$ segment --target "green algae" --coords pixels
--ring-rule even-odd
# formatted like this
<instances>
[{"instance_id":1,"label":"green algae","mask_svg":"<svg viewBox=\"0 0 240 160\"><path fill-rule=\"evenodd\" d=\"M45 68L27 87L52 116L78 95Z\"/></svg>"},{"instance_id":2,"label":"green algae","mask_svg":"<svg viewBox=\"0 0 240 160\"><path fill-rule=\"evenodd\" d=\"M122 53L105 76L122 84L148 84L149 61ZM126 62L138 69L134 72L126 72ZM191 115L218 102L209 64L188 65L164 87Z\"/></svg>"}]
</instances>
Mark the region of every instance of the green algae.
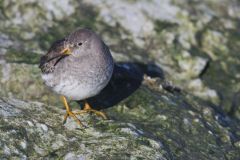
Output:
<instances>
[{"instance_id":1,"label":"green algae","mask_svg":"<svg viewBox=\"0 0 240 160\"><path fill-rule=\"evenodd\" d=\"M209 66L202 78L207 85L210 86L217 91L222 99L221 103L221 107L226 111L224 112L229 112L231 109L232 103L234 96L240 89L238 73L238 69L240 66L240 57L238 53L237 49L240 45L238 38L239 38L237 33L233 32L226 31L224 34L228 35L227 37L228 41L226 44L226 46L229 50L228 54L220 54L223 52L221 51L217 52L222 56L218 56L218 60L211 61Z\"/></svg>"},{"instance_id":2,"label":"green algae","mask_svg":"<svg viewBox=\"0 0 240 160\"><path fill-rule=\"evenodd\" d=\"M138 128L145 128L144 130L145 134L160 140L163 144L163 148L169 148L168 156L171 157L171 153L178 159L186 158L188 159L192 157L199 158L207 157L210 155L216 159L221 158L224 154L228 155L231 151L223 151L220 146L216 148L216 146L220 143L226 147L231 147L229 140L225 141L224 138L219 142L218 137L228 137L228 136L222 127L212 119L206 119L200 116L204 112L199 107L212 109L204 105L204 103L200 101L197 102L191 98L191 100L198 104L198 106L194 106L191 102L188 103L189 99L184 99L185 96L177 95L172 95L162 92L155 92L145 87L142 87L128 98L119 106L110 109L110 114L114 116L116 120L134 124ZM115 112L119 112L118 108L123 105L127 106L128 110L121 110L120 115ZM200 109L199 112L195 109ZM136 100L138 103L134 104ZM232 158L237 156L235 154ZM168 100L164 97L168 97ZM208 122L211 125L207 125ZM176 139L173 137L179 137Z\"/></svg>"},{"instance_id":3,"label":"green algae","mask_svg":"<svg viewBox=\"0 0 240 160\"><path fill-rule=\"evenodd\" d=\"M96 30L97 20L97 16L98 14L96 10L95 10L90 6L84 5L80 5L80 9L79 7L74 14L61 20L57 20L53 26L48 29L47 33L40 31L36 37L36 40L38 40L40 48L46 50L50 47L50 44L57 40L64 38L67 34L69 34L78 28L89 28L93 30Z\"/></svg>"},{"instance_id":4,"label":"green algae","mask_svg":"<svg viewBox=\"0 0 240 160\"><path fill-rule=\"evenodd\" d=\"M9 49L5 56L4 57L6 61L6 62L11 63L17 63L34 64L39 64L40 59L40 55L39 54L23 51L13 49Z\"/></svg>"},{"instance_id":5,"label":"green algae","mask_svg":"<svg viewBox=\"0 0 240 160\"><path fill-rule=\"evenodd\" d=\"M33 104L25 113L25 118L8 119L11 124L0 118L0 126L9 126L17 131L18 136L4 134L2 139L23 139L27 133L28 144L27 151L21 149L20 145L15 145L22 153L34 159L41 157L48 158L63 158L68 153L88 155L93 159L127 159L131 158L140 159L224 159L238 159L239 155L239 121L225 115L231 111L232 103L235 94L239 92L239 78L238 74L239 62L239 32L235 29L225 29L218 19L214 19L203 28L196 28L197 19L188 19L184 16L185 22L182 26L166 21L155 21L155 28L156 34L152 37L145 37L146 44L140 47L134 44L132 35L119 24L111 26L102 21L94 7L81 4L74 14L59 20L54 18L52 25L41 28L33 26L23 28L14 26L3 31L10 35L11 40L18 40L23 50L15 46L2 56L10 66L11 70L9 79L1 83L0 95L28 100L41 101L48 105ZM53 109L62 106L57 96L44 87L40 75L40 71L37 66L40 56L35 50L41 50L45 53L54 41L60 39L80 26L94 29L109 42L112 50L128 57L129 60L144 63L153 62L171 68L175 72L165 72L176 84L189 83L175 77L181 70L178 65L179 62L192 63L195 57L203 57L210 60L209 64L200 75L186 75L184 79L201 78L207 86L217 91L221 98L220 107L188 94L170 93L162 89L156 90L143 84L139 89L126 99L114 106L105 110L110 117L109 121L99 121L94 115L80 117L84 123L90 120L89 129L85 133L78 129L69 131L61 125L63 111L59 112ZM179 41L179 34L184 27L188 28L191 33L196 35L196 45L188 36L187 42L191 45L189 51ZM26 120L33 121L34 125L39 122L48 124L49 130L56 135L45 133L40 128L27 126ZM65 144L58 149L53 149L52 144L60 139ZM22 31L34 31L34 37L29 40L25 34L18 33ZM43 155L35 151L35 144L45 151ZM191 54L187 58L183 56L182 51L187 51ZM166 37L170 34L174 39L168 43ZM215 37L213 31L217 31L221 37ZM234 113L234 118L239 118L239 114ZM161 86L158 84L154 84L156 89ZM40 17L44 17L44 13L40 13ZM4 76L0 71L0 79ZM3 65L1 63L0 68L2 72ZM56 106L49 108L48 104ZM56 138L58 134L64 137ZM189 3L190 7L196 3ZM2 147L0 153L4 154ZM28 133L23 129L28 128ZM34 5L25 7L36 7ZM19 105L12 103L15 107ZM237 106L240 101L236 101ZM5 13L10 19L9 14ZM160 48L163 54L160 54ZM1 141L1 143L9 144Z\"/></svg>"},{"instance_id":6,"label":"green algae","mask_svg":"<svg viewBox=\"0 0 240 160\"><path fill-rule=\"evenodd\" d=\"M178 26L178 24L169 22L168 21L164 21L156 20L155 23L154 28L155 26L155 30L158 34L165 30L173 30L177 28Z\"/></svg>"},{"instance_id":7,"label":"green algae","mask_svg":"<svg viewBox=\"0 0 240 160\"><path fill-rule=\"evenodd\" d=\"M1 88L0 92L1 96L13 96L16 98L27 100L31 99L34 100L42 101L48 104L52 104L59 105L61 104L59 100L58 101L58 96L53 93L45 87L42 80L40 76L40 71L37 65L24 64L12 63L11 66L10 73L14 73L14 76L9 76L9 77L5 82L1 82Z\"/></svg>"}]
</instances>

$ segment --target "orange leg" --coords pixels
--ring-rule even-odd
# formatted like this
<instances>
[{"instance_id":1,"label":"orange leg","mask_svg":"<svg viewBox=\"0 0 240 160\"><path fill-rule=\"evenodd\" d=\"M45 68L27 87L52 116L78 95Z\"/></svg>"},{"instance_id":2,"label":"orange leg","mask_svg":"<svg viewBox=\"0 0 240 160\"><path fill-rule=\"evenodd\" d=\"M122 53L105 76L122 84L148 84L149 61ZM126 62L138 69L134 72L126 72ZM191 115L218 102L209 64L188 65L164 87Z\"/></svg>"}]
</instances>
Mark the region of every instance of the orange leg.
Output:
<instances>
[{"instance_id":1,"label":"orange leg","mask_svg":"<svg viewBox=\"0 0 240 160\"><path fill-rule=\"evenodd\" d=\"M82 123L77 117L76 115L78 115L88 113L94 113L98 116L102 117L103 119L107 119L107 118L106 114L100 111L99 111L92 109L90 105L85 101L85 104L83 110L79 111L71 111L71 109L67 102L66 98L63 96L61 96L63 102L66 109L66 114L65 114L63 123L65 123L67 119L69 116L73 118L74 118L74 119L80 126L85 127Z\"/></svg>"},{"instance_id":2,"label":"orange leg","mask_svg":"<svg viewBox=\"0 0 240 160\"><path fill-rule=\"evenodd\" d=\"M100 117L104 118L102 119L107 119L107 117L105 113L103 112L92 109L90 105L85 101L85 104L83 110L75 112L73 113L80 115L80 114L89 113L93 113Z\"/></svg>"},{"instance_id":3,"label":"orange leg","mask_svg":"<svg viewBox=\"0 0 240 160\"><path fill-rule=\"evenodd\" d=\"M65 123L67 119L69 116L74 118L74 119L80 126L84 127L84 126L80 120L76 117L75 113L72 112L69 106L65 97L63 96L61 96L63 102L66 109L66 114L65 114L63 123Z\"/></svg>"}]
</instances>

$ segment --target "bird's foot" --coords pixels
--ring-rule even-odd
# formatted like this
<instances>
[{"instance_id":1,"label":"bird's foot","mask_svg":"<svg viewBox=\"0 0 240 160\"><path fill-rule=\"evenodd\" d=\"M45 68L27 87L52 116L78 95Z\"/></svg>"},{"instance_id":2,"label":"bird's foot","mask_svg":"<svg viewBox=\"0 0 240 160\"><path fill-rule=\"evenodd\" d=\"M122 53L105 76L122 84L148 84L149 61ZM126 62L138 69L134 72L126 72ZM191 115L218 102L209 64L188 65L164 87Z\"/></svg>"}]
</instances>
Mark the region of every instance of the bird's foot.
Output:
<instances>
[{"instance_id":1,"label":"bird's foot","mask_svg":"<svg viewBox=\"0 0 240 160\"><path fill-rule=\"evenodd\" d=\"M66 115L65 113L63 124L65 124L68 117L72 117L81 127L85 128L85 127L81 121L79 120L74 112L72 112L69 106L65 97L63 96L62 95L62 100L64 104L64 105L66 108Z\"/></svg>"},{"instance_id":2,"label":"bird's foot","mask_svg":"<svg viewBox=\"0 0 240 160\"><path fill-rule=\"evenodd\" d=\"M81 121L77 118L76 113L75 113L71 111L67 111L64 117L63 125L64 124L65 124L68 117L72 117L81 127L85 128L85 127Z\"/></svg>"},{"instance_id":3,"label":"bird's foot","mask_svg":"<svg viewBox=\"0 0 240 160\"><path fill-rule=\"evenodd\" d=\"M100 111L95 110L91 108L89 104L86 101L83 109L84 110L78 111L71 111L70 107L67 102L66 98L63 95L62 98L64 105L66 108L66 114L65 114L63 123L66 123L68 117L72 117L81 127L85 128L87 126L83 125L83 124L77 117L77 115L88 113L93 113L97 115L98 116L102 117L103 119L107 119L107 118L106 114Z\"/></svg>"},{"instance_id":4,"label":"bird's foot","mask_svg":"<svg viewBox=\"0 0 240 160\"><path fill-rule=\"evenodd\" d=\"M85 105L83 109L84 110L74 112L74 114L81 115L82 114L89 113L93 113L100 117L101 117L106 120L107 118L106 114L103 112L92 109L90 105L86 102L85 101Z\"/></svg>"},{"instance_id":5,"label":"bird's foot","mask_svg":"<svg viewBox=\"0 0 240 160\"><path fill-rule=\"evenodd\" d=\"M87 110L75 111L74 114L79 115L87 113L93 113L100 117L101 117L106 120L107 118L106 114L103 112L92 109L85 109Z\"/></svg>"}]
</instances>

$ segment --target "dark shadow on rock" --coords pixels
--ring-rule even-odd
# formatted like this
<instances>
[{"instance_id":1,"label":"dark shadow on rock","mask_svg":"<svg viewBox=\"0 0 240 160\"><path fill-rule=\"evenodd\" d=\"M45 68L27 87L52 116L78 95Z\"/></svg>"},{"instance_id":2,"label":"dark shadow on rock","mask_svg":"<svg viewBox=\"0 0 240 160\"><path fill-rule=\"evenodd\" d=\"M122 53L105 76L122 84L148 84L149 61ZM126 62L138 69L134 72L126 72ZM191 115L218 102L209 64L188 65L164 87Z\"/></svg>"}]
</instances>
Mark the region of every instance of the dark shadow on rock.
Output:
<instances>
[{"instance_id":1,"label":"dark shadow on rock","mask_svg":"<svg viewBox=\"0 0 240 160\"><path fill-rule=\"evenodd\" d=\"M111 79L108 85L97 95L88 99L87 100L87 101L93 108L98 109L102 109L111 107L117 104L129 96L135 91L138 89L142 82L144 74L145 74L151 77L158 77L162 79L164 79L164 74L162 69L156 65L154 64L145 64L129 62L123 63L125 62L120 62L122 63L117 63L114 68L114 71ZM77 103L82 104L81 100Z\"/></svg>"},{"instance_id":2,"label":"dark shadow on rock","mask_svg":"<svg viewBox=\"0 0 240 160\"><path fill-rule=\"evenodd\" d=\"M240 105L240 91L236 92L238 93L235 93L232 99L232 102L230 110L228 113L229 116L234 118L239 119L239 117L237 117L236 113L238 112Z\"/></svg>"}]
</instances>

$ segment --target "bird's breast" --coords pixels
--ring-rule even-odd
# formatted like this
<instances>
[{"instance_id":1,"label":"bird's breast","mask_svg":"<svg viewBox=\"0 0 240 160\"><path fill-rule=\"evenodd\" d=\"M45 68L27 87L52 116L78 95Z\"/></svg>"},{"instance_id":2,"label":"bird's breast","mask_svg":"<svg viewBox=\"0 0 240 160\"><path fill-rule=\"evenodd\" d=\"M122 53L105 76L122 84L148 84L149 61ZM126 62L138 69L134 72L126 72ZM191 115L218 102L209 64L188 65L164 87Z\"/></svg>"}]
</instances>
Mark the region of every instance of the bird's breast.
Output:
<instances>
[{"instance_id":1,"label":"bird's breast","mask_svg":"<svg viewBox=\"0 0 240 160\"><path fill-rule=\"evenodd\" d=\"M43 74L42 77L45 82L45 84L51 88L52 90L61 95L63 95L67 97L72 100L81 100L94 96L100 92L107 84L111 78L113 66L110 63L104 66L100 66L96 64L90 65L89 64L85 66L83 65L73 65L72 66L73 62L66 63L65 61L64 65L58 68L57 67L53 73L46 74Z\"/></svg>"}]
</instances>

